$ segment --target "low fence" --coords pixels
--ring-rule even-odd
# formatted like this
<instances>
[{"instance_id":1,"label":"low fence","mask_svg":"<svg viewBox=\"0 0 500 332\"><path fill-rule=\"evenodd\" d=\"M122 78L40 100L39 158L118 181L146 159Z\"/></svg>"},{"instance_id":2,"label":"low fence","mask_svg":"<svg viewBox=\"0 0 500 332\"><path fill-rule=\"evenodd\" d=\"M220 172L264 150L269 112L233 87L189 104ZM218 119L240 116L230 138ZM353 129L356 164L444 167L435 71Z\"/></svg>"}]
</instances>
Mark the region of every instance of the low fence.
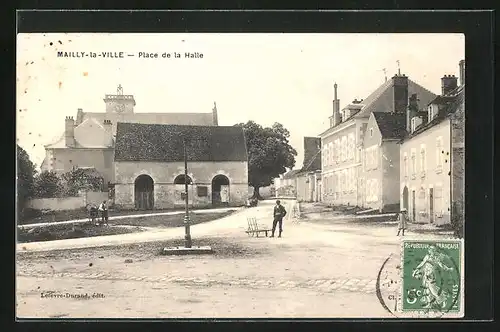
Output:
<instances>
[{"instance_id":1,"label":"low fence","mask_svg":"<svg viewBox=\"0 0 500 332\"><path fill-rule=\"evenodd\" d=\"M76 197L48 198L32 199L27 202L26 207L29 208L39 210L51 210L55 211L68 210L75 210L84 207L88 204L98 204L105 200L109 200L108 197L108 192L87 192L81 194L83 195Z\"/></svg>"}]
</instances>

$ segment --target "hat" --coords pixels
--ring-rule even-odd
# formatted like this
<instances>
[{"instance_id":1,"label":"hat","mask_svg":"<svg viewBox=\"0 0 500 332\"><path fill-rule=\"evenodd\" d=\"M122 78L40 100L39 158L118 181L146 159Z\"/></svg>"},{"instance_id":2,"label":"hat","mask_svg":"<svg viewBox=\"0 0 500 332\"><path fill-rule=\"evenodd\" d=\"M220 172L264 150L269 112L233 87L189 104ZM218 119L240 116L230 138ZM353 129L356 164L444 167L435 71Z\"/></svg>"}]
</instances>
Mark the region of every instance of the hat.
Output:
<instances>
[{"instance_id":1,"label":"hat","mask_svg":"<svg viewBox=\"0 0 500 332\"><path fill-rule=\"evenodd\" d=\"M407 211L406 208L402 208L401 211L402 212L406 212Z\"/></svg>"}]
</instances>

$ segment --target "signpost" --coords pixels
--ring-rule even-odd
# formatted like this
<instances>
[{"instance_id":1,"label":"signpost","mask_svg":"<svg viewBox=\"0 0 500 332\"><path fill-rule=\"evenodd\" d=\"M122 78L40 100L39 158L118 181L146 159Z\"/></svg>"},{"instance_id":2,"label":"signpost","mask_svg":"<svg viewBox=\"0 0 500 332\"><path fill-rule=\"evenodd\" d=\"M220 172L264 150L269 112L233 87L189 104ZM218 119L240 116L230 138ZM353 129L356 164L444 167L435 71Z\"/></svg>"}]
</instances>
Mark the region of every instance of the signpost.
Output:
<instances>
[{"instance_id":1,"label":"signpost","mask_svg":"<svg viewBox=\"0 0 500 332\"><path fill-rule=\"evenodd\" d=\"M188 141L199 140L201 139L193 139L183 138L184 160L184 177L185 193L184 197L185 201L185 214L184 218L185 232L185 247L167 247L163 249L163 255L176 255L199 254L209 254L213 253L211 246L192 246L192 241L190 231L189 199L189 195L188 184L192 184L192 179L188 176L187 159L187 145Z\"/></svg>"}]
</instances>

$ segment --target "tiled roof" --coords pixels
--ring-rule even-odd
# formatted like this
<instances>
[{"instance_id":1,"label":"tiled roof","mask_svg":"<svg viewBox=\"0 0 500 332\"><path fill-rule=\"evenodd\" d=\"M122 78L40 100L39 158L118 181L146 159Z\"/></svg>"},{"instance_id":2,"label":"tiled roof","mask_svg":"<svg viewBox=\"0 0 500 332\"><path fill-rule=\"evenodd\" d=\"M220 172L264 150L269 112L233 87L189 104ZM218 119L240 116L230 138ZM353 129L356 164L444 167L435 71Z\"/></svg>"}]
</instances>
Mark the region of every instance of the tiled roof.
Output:
<instances>
[{"instance_id":1,"label":"tiled roof","mask_svg":"<svg viewBox=\"0 0 500 332\"><path fill-rule=\"evenodd\" d=\"M304 158L302 170L307 172L311 171L321 170L321 138L317 137L304 137Z\"/></svg>"},{"instance_id":2,"label":"tiled roof","mask_svg":"<svg viewBox=\"0 0 500 332\"><path fill-rule=\"evenodd\" d=\"M198 126L209 126L213 125L214 118L212 112L208 113L117 113L111 112L107 113L91 112L82 112L82 122L90 118L96 119L98 121L102 124L106 120L110 120L112 124L112 132L116 134L117 122L128 123L153 124L193 125Z\"/></svg>"},{"instance_id":3,"label":"tiled roof","mask_svg":"<svg viewBox=\"0 0 500 332\"><path fill-rule=\"evenodd\" d=\"M381 133L383 139L394 139L403 138L406 133L406 114L400 113L374 112L373 111L373 115Z\"/></svg>"},{"instance_id":4,"label":"tiled roof","mask_svg":"<svg viewBox=\"0 0 500 332\"><path fill-rule=\"evenodd\" d=\"M394 99L393 80L389 80L372 93L366 99L362 101L363 107L360 112L355 114L356 117L367 117L373 112L392 112L394 107ZM408 80L408 97L416 93L421 105L426 105L436 98L436 95L427 89L409 79Z\"/></svg>"},{"instance_id":5,"label":"tiled roof","mask_svg":"<svg viewBox=\"0 0 500 332\"><path fill-rule=\"evenodd\" d=\"M377 110L381 107L377 107L381 100L386 101L392 109L392 96L393 96L392 92L393 80L391 79L386 82L380 86L367 97L361 101L362 108L361 108L360 112L355 113L356 117L362 117L368 115L373 111Z\"/></svg>"},{"instance_id":6,"label":"tiled roof","mask_svg":"<svg viewBox=\"0 0 500 332\"><path fill-rule=\"evenodd\" d=\"M429 122L424 122L412 133L406 135L401 142L412 138L447 119L452 114L465 102L465 85L463 85L458 87L445 96L447 98L443 98L443 96L438 96L442 98L437 99L437 102L432 102L428 104L438 103L444 106L434 118Z\"/></svg>"},{"instance_id":7,"label":"tiled roof","mask_svg":"<svg viewBox=\"0 0 500 332\"><path fill-rule=\"evenodd\" d=\"M115 148L115 161L152 161L175 162L184 160L184 148L183 139L188 138L187 150L188 161L247 161L246 143L243 128L234 126L198 126L122 123L118 123Z\"/></svg>"},{"instance_id":8,"label":"tiled roof","mask_svg":"<svg viewBox=\"0 0 500 332\"><path fill-rule=\"evenodd\" d=\"M393 79L391 79L381 85L367 97L361 101L362 107L360 111L353 112L353 114L347 119L339 124L340 125L354 118L368 118L372 112L394 112L394 98ZM438 96L420 85L409 79L408 80L408 97L416 93L421 105L427 105ZM326 134L335 128L335 127L328 129L319 135L321 136Z\"/></svg>"}]
</instances>

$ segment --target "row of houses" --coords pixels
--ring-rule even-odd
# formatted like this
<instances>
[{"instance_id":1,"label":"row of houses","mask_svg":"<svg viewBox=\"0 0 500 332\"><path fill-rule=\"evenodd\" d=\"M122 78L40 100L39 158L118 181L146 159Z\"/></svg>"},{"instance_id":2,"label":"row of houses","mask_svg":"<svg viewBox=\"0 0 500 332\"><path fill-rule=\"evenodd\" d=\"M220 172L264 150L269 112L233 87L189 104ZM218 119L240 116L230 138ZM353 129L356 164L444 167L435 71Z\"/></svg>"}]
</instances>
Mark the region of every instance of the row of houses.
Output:
<instances>
[{"instance_id":1,"label":"row of houses","mask_svg":"<svg viewBox=\"0 0 500 332\"><path fill-rule=\"evenodd\" d=\"M416 222L446 223L450 221L452 202L463 201L464 174L463 167L464 163L465 61L459 62L459 77L445 74L441 79L442 90L440 96L435 94L400 73L396 74L364 99L353 101L341 109L337 93L338 85L334 85L333 113L330 117L330 126L316 138L304 138L305 155L310 155L315 152L319 162L312 168L307 168L306 158L302 169L289 171L278 182L277 194L285 189L301 201L321 201L332 206L356 206L360 208L391 212L406 208L411 219ZM317 139L318 145L316 149L306 144L313 139Z\"/></svg>"},{"instance_id":2,"label":"row of houses","mask_svg":"<svg viewBox=\"0 0 500 332\"><path fill-rule=\"evenodd\" d=\"M45 146L46 156L42 164L42 170L53 171L61 174L77 168L92 169L101 176L112 201L117 207L149 210L182 207L185 203L185 182L188 181L188 204L193 207L202 207L224 205L244 205L248 197L248 171L246 143L242 127L218 126L217 107L215 103L211 113L134 113L136 102L134 96L123 94L123 88L119 86L116 94L105 95L105 112L88 112L78 109L76 120L69 115L65 120L65 131L56 142ZM185 157L188 163L188 178L185 177Z\"/></svg>"}]
</instances>

